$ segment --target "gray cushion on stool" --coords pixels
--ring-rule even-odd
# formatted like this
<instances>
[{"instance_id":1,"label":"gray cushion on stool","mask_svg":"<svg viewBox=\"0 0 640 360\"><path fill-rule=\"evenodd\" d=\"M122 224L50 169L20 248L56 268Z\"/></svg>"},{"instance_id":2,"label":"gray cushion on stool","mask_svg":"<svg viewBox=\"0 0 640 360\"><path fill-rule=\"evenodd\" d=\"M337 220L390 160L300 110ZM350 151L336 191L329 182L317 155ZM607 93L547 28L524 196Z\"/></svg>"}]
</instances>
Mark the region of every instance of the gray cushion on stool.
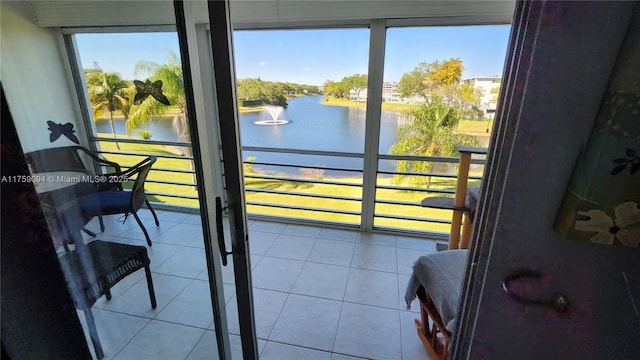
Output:
<instances>
[{"instance_id":1,"label":"gray cushion on stool","mask_svg":"<svg viewBox=\"0 0 640 360\"><path fill-rule=\"evenodd\" d=\"M422 256L413 264L413 271L406 291L405 298L408 306L416 296L417 291L420 285L422 285L433 301L439 311L443 321L449 331L452 331L455 325L461 288L465 273L468 250L449 250Z\"/></svg>"}]
</instances>

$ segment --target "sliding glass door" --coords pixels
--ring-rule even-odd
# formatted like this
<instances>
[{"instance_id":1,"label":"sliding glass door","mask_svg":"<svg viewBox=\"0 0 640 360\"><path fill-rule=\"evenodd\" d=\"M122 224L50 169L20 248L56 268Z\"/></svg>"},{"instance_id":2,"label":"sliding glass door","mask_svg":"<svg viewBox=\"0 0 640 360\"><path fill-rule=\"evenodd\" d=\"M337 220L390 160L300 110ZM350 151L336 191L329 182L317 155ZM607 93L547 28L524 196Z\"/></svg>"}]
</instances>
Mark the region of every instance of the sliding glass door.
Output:
<instances>
[{"instance_id":1,"label":"sliding glass door","mask_svg":"<svg viewBox=\"0 0 640 360\"><path fill-rule=\"evenodd\" d=\"M3 38L15 45L13 52L2 56L12 64L12 75L2 78L30 174L15 174L34 184L52 240L48 245L57 252L59 266L62 270L81 325L85 333L88 350L94 358L145 359L258 358L253 320L251 286L240 162L232 159L239 154L234 99L220 96L232 92L234 87L228 14L225 2L213 2L210 40L207 31L209 16L194 20L194 15L208 11L206 2L178 2L156 6L143 2L125 2L118 8L92 3L79 4L85 17L82 26L51 30L23 20L23 4L3 5L3 10L15 15L12 22L3 24ZM127 14L121 22L105 23L103 19L116 19L115 13ZM225 157L224 180L221 175L220 158ZM17 94L31 94L31 102ZM229 335L229 328L239 328L235 335ZM229 214L225 225L223 213Z\"/></svg>"},{"instance_id":2,"label":"sliding glass door","mask_svg":"<svg viewBox=\"0 0 640 360\"><path fill-rule=\"evenodd\" d=\"M421 26L389 27L386 32L381 107L380 140L374 156L378 159L378 170L375 183L376 203L373 222L375 228L392 228L446 234L450 228L451 211L425 208L419 205L425 197L454 195L457 174L458 146L488 147L493 123L510 29L510 25L479 25L475 26ZM483 159L478 159L471 168L471 186L478 186L484 170Z\"/></svg>"}]
</instances>

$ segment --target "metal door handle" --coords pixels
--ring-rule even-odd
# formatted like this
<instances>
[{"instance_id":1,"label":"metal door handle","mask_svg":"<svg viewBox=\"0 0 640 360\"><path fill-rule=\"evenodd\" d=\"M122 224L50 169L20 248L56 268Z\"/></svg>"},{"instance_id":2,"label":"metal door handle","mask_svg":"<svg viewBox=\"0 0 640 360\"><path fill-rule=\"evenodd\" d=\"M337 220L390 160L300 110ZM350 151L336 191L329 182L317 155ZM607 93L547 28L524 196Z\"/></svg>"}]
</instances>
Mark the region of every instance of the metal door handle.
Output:
<instances>
[{"instance_id":1,"label":"metal door handle","mask_svg":"<svg viewBox=\"0 0 640 360\"><path fill-rule=\"evenodd\" d=\"M224 237L224 230L222 216L223 207L222 206L222 202L220 197L216 197L216 228L218 243L222 260L223 267L227 265L227 256L232 254L232 252L227 251L225 242Z\"/></svg>"},{"instance_id":2,"label":"metal door handle","mask_svg":"<svg viewBox=\"0 0 640 360\"><path fill-rule=\"evenodd\" d=\"M559 313L564 313L568 311L570 306L570 302L567 296L561 293L556 293L549 298L540 298L538 299L525 297L524 295L516 293L510 288L512 282L523 279L530 279L537 280L543 278L543 274L538 271L527 269L523 269L517 271L510 275L504 278L502 286L504 291L513 299L521 303L525 304L549 307L554 309Z\"/></svg>"}]
</instances>

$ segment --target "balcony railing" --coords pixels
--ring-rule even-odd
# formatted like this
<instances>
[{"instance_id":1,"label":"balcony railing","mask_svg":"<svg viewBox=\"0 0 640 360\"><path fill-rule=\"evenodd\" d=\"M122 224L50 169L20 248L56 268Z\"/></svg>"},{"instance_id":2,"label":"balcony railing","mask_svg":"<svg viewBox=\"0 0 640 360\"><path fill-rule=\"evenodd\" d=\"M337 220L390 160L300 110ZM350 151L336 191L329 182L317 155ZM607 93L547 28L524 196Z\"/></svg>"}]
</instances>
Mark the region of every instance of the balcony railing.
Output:
<instances>
[{"instance_id":1,"label":"balcony railing","mask_svg":"<svg viewBox=\"0 0 640 360\"><path fill-rule=\"evenodd\" d=\"M107 159L118 163L125 168L133 165L150 155L155 155L158 159L149 174L145 183L145 189L150 201L162 207L181 209L188 211L195 211L198 207L198 197L195 179L195 172L193 166L193 156L178 153L180 149L191 149L191 143L181 142L156 141L132 139L118 139L99 137L90 138L98 149L98 153ZM117 143L120 149L116 147Z\"/></svg>"},{"instance_id":2,"label":"balcony railing","mask_svg":"<svg viewBox=\"0 0 640 360\"><path fill-rule=\"evenodd\" d=\"M328 222L351 226L357 226L360 222L362 202L362 167L358 168L318 166L303 164L288 164L281 162L265 162L246 160L244 164L245 168L245 188L248 213L252 215L275 217L315 222ZM319 156L348 159L354 159L362 164L364 155L356 153L335 152L272 148L243 147L243 152L289 154L311 158ZM293 175L289 172L297 168L301 175ZM324 175L327 173L339 174L330 176ZM261 166L260 170L254 169Z\"/></svg>"},{"instance_id":3,"label":"balcony railing","mask_svg":"<svg viewBox=\"0 0 640 360\"><path fill-rule=\"evenodd\" d=\"M243 161L247 209L249 216L267 219L325 224L329 223L349 227L356 227L360 224L362 215L363 177L363 167L332 167L269 161L261 161L249 159ZM399 230L409 232L436 235L443 235L449 232L452 215L450 211L423 208L420 204L423 198L433 196L454 195L457 176L455 165L460 159L453 157L441 157L378 155L378 164L403 160L433 164L435 171L419 173L392 171L378 171L375 188L374 228ZM95 137L93 140L104 158L120 163L125 167L135 164L151 153L159 158L149 175L145 188L150 200L161 207L194 211L198 209L198 197L193 166L193 157L184 154L190 153L191 143ZM275 148L242 147L245 153L259 154L278 153L301 157L319 156L349 159L359 163L364 163L364 154ZM471 187L480 183L484 159L472 159L473 167L470 182ZM301 174L291 174L296 169ZM120 150L115 147L116 142L120 145Z\"/></svg>"}]
</instances>

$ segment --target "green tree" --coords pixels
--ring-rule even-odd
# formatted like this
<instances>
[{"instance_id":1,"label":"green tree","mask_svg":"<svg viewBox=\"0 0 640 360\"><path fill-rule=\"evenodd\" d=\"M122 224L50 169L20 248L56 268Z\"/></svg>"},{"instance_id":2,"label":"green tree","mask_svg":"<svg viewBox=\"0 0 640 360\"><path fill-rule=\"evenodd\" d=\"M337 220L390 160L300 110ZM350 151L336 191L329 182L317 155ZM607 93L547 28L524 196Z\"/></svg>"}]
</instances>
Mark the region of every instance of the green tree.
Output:
<instances>
[{"instance_id":1,"label":"green tree","mask_svg":"<svg viewBox=\"0 0 640 360\"><path fill-rule=\"evenodd\" d=\"M291 96L302 93L302 90L301 85L295 84L296 83L284 82L286 83L282 83L282 88L285 93L287 96Z\"/></svg>"},{"instance_id":2,"label":"green tree","mask_svg":"<svg viewBox=\"0 0 640 360\"><path fill-rule=\"evenodd\" d=\"M460 82L464 68L462 60L458 58L452 58L442 61L435 61L430 63L422 62L415 67L411 72L403 74L398 85L398 90L403 97L410 97L416 95L423 97L429 104L431 95L436 95L448 97L452 91Z\"/></svg>"},{"instance_id":3,"label":"green tree","mask_svg":"<svg viewBox=\"0 0 640 360\"><path fill-rule=\"evenodd\" d=\"M239 99L246 100L257 100L262 98L261 88L260 84L261 80L254 78L249 78L245 79L241 79L237 81L237 95Z\"/></svg>"},{"instance_id":4,"label":"green tree","mask_svg":"<svg viewBox=\"0 0 640 360\"><path fill-rule=\"evenodd\" d=\"M87 72L87 83L89 98L94 113L94 117L107 115L109 116L112 133L115 139L116 135L113 119L114 112L119 111L123 114L125 121L128 119L130 108L128 89L129 85L126 81L122 80L117 73L109 73L102 71ZM120 149L119 145L116 141L116 147Z\"/></svg>"},{"instance_id":5,"label":"green tree","mask_svg":"<svg viewBox=\"0 0 640 360\"><path fill-rule=\"evenodd\" d=\"M261 90L262 94L263 101L267 103L272 105L281 106L287 109L288 103L287 98L283 87L281 83L267 82L263 82Z\"/></svg>"},{"instance_id":6,"label":"green tree","mask_svg":"<svg viewBox=\"0 0 640 360\"><path fill-rule=\"evenodd\" d=\"M186 104L184 80L180 61L176 54L170 51L168 55L168 60L166 64L159 64L148 61L141 61L136 64L134 72L137 76L141 74L150 74L149 80L153 81L162 80L163 86L162 90L164 94L168 99L171 105L169 106L163 104L150 97L140 104L132 106L127 123L127 132L144 125L148 124L151 116L164 114L168 112L173 106L178 108L178 112L172 120L173 128L177 135L180 141L189 142L190 138L188 123L188 116ZM188 147L185 151L189 152Z\"/></svg>"},{"instance_id":7,"label":"green tree","mask_svg":"<svg viewBox=\"0 0 640 360\"><path fill-rule=\"evenodd\" d=\"M453 91L450 97L453 101L457 101L463 112L463 117L469 119L478 119L482 117L482 111L480 108L480 102L484 92L480 89L474 87L472 83L463 83L458 87L457 91Z\"/></svg>"},{"instance_id":8,"label":"green tree","mask_svg":"<svg viewBox=\"0 0 640 360\"><path fill-rule=\"evenodd\" d=\"M477 139L472 136L464 134L457 134L453 131L458 124L462 114L462 109L455 104L448 103L440 96L432 95L430 103L421 105L404 114L410 119L408 124L401 127L399 131L398 140L390 149L390 154L401 155L430 156L457 156L456 146L460 145L469 146L479 146ZM396 171L401 172L413 172L418 173L433 172L434 162L399 160L396 164ZM405 178L401 175L396 177L396 181L401 181ZM424 177L415 177L416 180L423 181ZM427 185L431 184L429 176Z\"/></svg>"},{"instance_id":9,"label":"green tree","mask_svg":"<svg viewBox=\"0 0 640 360\"><path fill-rule=\"evenodd\" d=\"M287 95L294 92L297 87L280 82L262 81L261 79L249 78L240 80L237 83L237 95L239 100L260 100L265 103L284 107L285 109L288 105Z\"/></svg>"},{"instance_id":10,"label":"green tree","mask_svg":"<svg viewBox=\"0 0 640 360\"><path fill-rule=\"evenodd\" d=\"M138 127L143 124L148 124L151 116L164 114L171 110L171 107L177 107L178 111L172 119L172 126L180 141L185 142L190 142L190 133L188 123L188 116L185 92L185 87L182 68L179 57L174 53L169 51L166 64L159 64L148 61L140 61L135 66L134 72L137 76L141 74L150 74L150 80L153 81L161 80L163 84L163 93L169 101L169 106L163 104L150 97L138 105L133 106L127 126L128 131ZM191 147L184 147L184 156L191 156L192 152ZM190 170L193 170L193 162L189 161ZM193 183L196 183L195 173L193 176Z\"/></svg>"},{"instance_id":11,"label":"green tree","mask_svg":"<svg viewBox=\"0 0 640 360\"><path fill-rule=\"evenodd\" d=\"M356 91L356 99L360 99L359 98L361 90L366 89L368 80L367 75L363 74L355 74L348 77L343 78L341 82L347 90L347 96L348 98L348 93L352 90Z\"/></svg>"},{"instance_id":12,"label":"green tree","mask_svg":"<svg viewBox=\"0 0 640 360\"><path fill-rule=\"evenodd\" d=\"M317 85L302 85L302 90L304 94L314 95L318 95L320 93L319 88Z\"/></svg>"},{"instance_id":13,"label":"green tree","mask_svg":"<svg viewBox=\"0 0 640 360\"><path fill-rule=\"evenodd\" d=\"M345 83L341 81L337 82L335 81L327 80L324 85L325 94L339 98L347 98L350 89L348 87Z\"/></svg>"}]
</instances>

